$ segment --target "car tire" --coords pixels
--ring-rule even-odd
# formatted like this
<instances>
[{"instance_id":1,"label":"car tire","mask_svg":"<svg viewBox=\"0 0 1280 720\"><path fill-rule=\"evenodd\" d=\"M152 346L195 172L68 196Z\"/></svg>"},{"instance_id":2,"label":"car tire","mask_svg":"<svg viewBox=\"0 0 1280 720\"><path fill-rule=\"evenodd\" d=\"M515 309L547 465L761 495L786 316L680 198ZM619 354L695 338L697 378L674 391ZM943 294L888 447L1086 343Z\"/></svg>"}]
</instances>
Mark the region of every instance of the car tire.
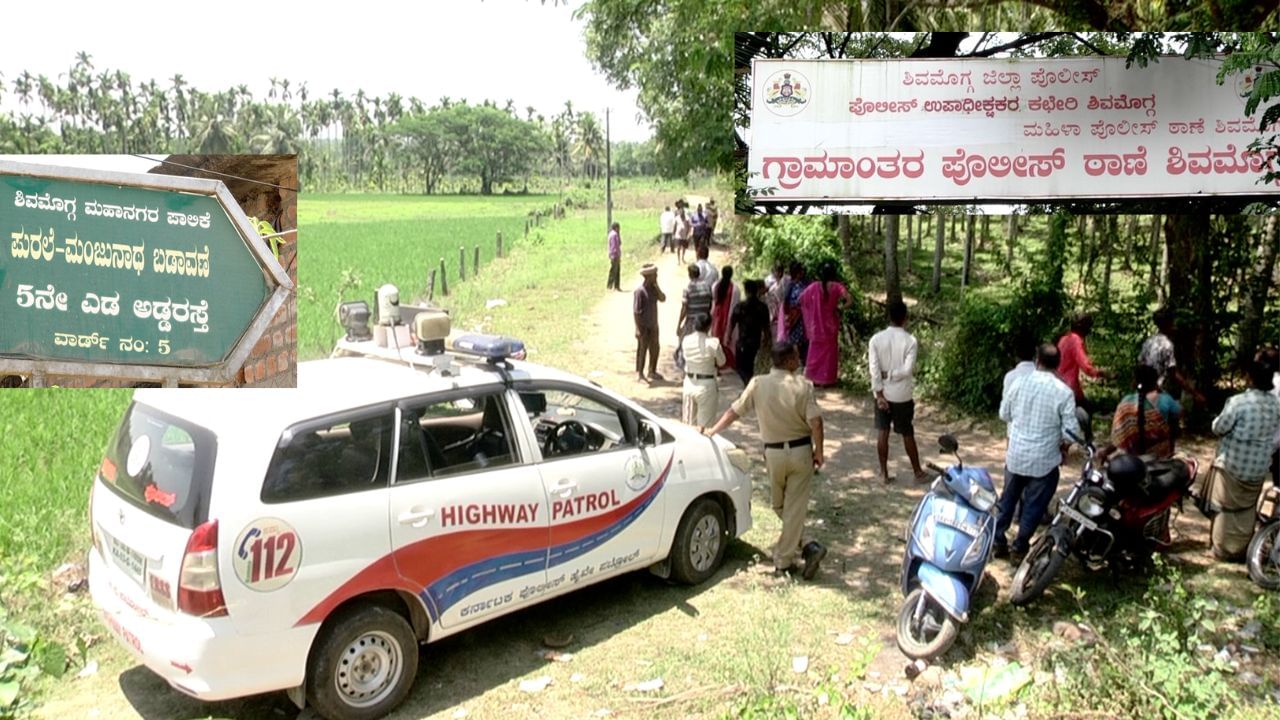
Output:
<instances>
[{"instance_id":1,"label":"car tire","mask_svg":"<svg viewBox=\"0 0 1280 720\"><path fill-rule=\"evenodd\" d=\"M408 621L397 612L379 605L363 605L348 610L326 622L309 658L307 678L307 700L317 713L328 720L372 720L386 715L406 699L416 678L418 663L418 642Z\"/></svg>"},{"instance_id":2,"label":"car tire","mask_svg":"<svg viewBox=\"0 0 1280 720\"><path fill-rule=\"evenodd\" d=\"M710 578L719 568L723 560L728 540L724 511L720 504L709 498L703 497L691 504L684 514L678 526L670 554L671 568L671 577L681 583L691 585L699 584Z\"/></svg>"}]
</instances>

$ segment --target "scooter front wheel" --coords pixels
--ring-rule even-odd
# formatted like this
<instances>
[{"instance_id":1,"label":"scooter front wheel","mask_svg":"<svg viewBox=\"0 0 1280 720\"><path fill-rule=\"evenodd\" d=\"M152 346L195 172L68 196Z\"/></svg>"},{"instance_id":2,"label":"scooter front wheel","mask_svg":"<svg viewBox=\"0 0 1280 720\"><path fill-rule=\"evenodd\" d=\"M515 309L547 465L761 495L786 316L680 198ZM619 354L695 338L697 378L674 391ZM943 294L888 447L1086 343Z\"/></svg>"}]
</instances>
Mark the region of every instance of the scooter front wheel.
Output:
<instances>
[{"instance_id":1,"label":"scooter front wheel","mask_svg":"<svg viewBox=\"0 0 1280 720\"><path fill-rule=\"evenodd\" d=\"M1051 533L1046 533L1033 545L1019 566L1012 581L1010 601L1015 605L1026 605L1038 598L1058 574L1065 560L1065 555L1057 551L1055 539Z\"/></svg>"},{"instance_id":2,"label":"scooter front wheel","mask_svg":"<svg viewBox=\"0 0 1280 720\"><path fill-rule=\"evenodd\" d=\"M1263 588L1270 590L1280 590L1280 519L1264 525L1255 535L1248 546L1246 557L1249 575L1253 581Z\"/></svg>"},{"instance_id":3,"label":"scooter front wheel","mask_svg":"<svg viewBox=\"0 0 1280 720\"><path fill-rule=\"evenodd\" d=\"M904 654L914 659L930 660L944 653L954 642L958 634L958 624L944 611L942 607L921 588L917 587L908 594L900 609L897 627L897 644Z\"/></svg>"}]
</instances>

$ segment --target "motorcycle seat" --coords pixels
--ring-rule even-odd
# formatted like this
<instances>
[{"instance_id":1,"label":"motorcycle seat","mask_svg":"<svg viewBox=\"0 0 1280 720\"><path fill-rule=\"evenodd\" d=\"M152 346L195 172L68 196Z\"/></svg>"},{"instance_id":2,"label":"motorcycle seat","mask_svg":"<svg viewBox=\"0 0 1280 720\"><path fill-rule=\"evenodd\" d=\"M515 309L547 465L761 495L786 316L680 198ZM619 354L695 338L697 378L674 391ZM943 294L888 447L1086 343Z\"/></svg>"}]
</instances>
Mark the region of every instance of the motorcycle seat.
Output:
<instances>
[{"instance_id":1,"label":"motorcycle seat","mask_svg":"<svg viewBox=\"0 0 1280 720\"><path fill-rule=\"evenodd\" d=\"M1145 491L1149 495L1162 495L1177 490L1182 490L1188 487L1192 480L1186 463L1176 458L1147 460L1147 479Z\"/></svg>"}]
</instances>

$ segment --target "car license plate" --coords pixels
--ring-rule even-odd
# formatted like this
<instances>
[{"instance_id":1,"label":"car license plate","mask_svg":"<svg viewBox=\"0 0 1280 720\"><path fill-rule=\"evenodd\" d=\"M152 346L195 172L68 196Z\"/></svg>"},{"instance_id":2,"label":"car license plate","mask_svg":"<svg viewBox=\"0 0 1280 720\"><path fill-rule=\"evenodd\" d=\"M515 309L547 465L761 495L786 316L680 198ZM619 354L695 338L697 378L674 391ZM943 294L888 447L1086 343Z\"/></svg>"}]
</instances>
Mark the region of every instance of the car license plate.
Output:
<instances>
[{"instance_id":1,"label":"car license plate","mask_svg":"<svg viewBox=\"0 0 1280 720\"><path fill-rule=\"evenodd\" d=\"M111 555L115 564L141 586L145 572L145 560L142 555L116 539L111 538L109 544Z\"/></svg>"}]
</instances>

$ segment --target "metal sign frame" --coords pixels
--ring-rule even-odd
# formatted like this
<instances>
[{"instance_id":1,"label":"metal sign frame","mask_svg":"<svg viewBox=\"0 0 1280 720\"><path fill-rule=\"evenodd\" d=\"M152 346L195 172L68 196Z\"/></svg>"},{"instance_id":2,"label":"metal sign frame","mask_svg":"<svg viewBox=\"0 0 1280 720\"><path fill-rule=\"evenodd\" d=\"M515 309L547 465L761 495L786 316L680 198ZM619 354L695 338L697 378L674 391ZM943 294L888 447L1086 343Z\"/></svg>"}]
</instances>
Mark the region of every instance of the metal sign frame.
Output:
<instances>
[{"instance_id":1,"label":"metal sign frame","mask_svg":"<svg viewBox=\"0 0 1280 720\"><path fill-rule=\"evenodd\" d=\"M147 174L31 164L0 160L0 174L23 175L38 178L178 192L208 196L218 202L257 263L271 292L225 359L217 364L203 367L125 364L19 358L0 356L0 374L28 374L31 387L43 387L47 375L77 376L159 383L167 387L176 387L179 382L198 384L219 384L233 381L253 348L294 290L294 284L221 180L154 174Z\"/></svg>"}]
</instances>

